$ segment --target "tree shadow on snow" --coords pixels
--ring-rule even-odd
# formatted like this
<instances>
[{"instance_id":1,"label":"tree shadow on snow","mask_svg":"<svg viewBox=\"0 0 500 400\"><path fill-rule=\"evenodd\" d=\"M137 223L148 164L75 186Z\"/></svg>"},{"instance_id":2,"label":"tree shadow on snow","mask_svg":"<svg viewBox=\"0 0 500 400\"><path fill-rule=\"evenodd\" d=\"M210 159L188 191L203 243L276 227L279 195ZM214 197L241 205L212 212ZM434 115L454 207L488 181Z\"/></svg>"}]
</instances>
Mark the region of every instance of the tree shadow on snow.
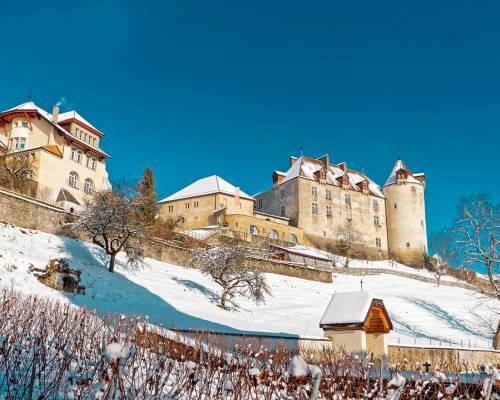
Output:
<instances>
[{"instance_id":1,"label":"tree shadow on snow","mask_svg":"<svg viewBox=\"0 0 500 400\"><path fill-rule=\"evenodd\" d=\"M220 301L220 294L219 294L200 284L191 280L187 279L182 279L175 277L171 279L190 290L196 291L202 294L208 298L210 302L214 304L219 305ZM236 309L240 309L240 306L231 300L225 301L230 304L232 308Z\"/></svg>"},{"instance_id":2,"label":"tree shadow on snow","mask_svg":"<svg viewBox=\"0 0 500 400\"><path fill-rule=\"evenodd\" d=\"M293 338L299 336L292 334L284 333L249 331L241 330L219 323L192 316L176 309L165 300L151 292L144 287L131 281L117 270L111 274L107 269L109 259L103 250L94 245L87 245L77 240L61 236L63 243L59 250L68 254L67 259L71 267L82 270L82 283L86 288L86 295L66 295L73 304L96 310L100 315L107 314L148 315L150 323L160 325L169 328L203 330L254 335L279 335ZM176 281L203 293L212 301L216 295L202 286L190 281L177 279ZM119 269L126 267L126 263L117 258L115 266ZM205 304L199 304L201 310Z\"/></svg>"},{"instance_id":3,"label":"tree shadow on snow","mask_svg":"<svg viewBox=\"0 0 500 400\"><path fill-rule=\"evenodd\" d=\"M478 336L485 339L491 339L491 336L485 334L477 331L478 330L468 326L464 323L452 315L435 303L416 298L406 298L406 300L424 309L432 314L441 320L445 321L451 328L458 330L471 335Z\"/></svg>"}]
</instances>

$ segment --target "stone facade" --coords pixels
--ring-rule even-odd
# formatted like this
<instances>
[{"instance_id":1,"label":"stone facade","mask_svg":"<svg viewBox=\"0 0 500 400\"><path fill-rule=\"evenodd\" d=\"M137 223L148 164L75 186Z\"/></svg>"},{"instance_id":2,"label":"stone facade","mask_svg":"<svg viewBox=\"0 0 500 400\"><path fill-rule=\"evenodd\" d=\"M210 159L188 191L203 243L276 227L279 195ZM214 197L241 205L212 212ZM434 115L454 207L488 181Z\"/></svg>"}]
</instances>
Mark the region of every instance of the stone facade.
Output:
<instances>
[{"instance_id":1,"label":"stone facade","mask_svg":"<svg viewBox=\"0 0 500 400\"><path fill-rule=\"evenodd\" d=\"M384 259L390 257L409 265L422 267L427 251L426 228L424 195L425 179L422 173L414 175L399 159L385 186L381 188L363 173L349 169L346 163L330 164L328 155L317 159L302 157L298 159L291 157L289 170L285 173L277 171L273 173L273 187L256 195L256 209L266 213L284 216L289 219L291 224L303 229L305 240L322 249L336 253L342 250L342 236L338 233L348 224L360 237L354 245L357 258ZM405 171L399 180L392 178L400 168Z\"/></svg>"},{"instance_id":2,"label":"stone facade","mask_svg":"<svg viewBox=\"0 0 500 400\"><path fill-rule=\"evenodd\" d=\"M303 230L299 228L288 218L280 216L275 213L264 213L254 210L255 199L245 194L237 194L235 187L218 177L213 176L198 180L180 191L159 202L160 219L181 231L193 230L216 226L227 228L233 236L250 241L259 237L292 244L309 244L308 240L304 237ZM211 191L204 194L203 191Z\"/></svg>"}]
</instances>

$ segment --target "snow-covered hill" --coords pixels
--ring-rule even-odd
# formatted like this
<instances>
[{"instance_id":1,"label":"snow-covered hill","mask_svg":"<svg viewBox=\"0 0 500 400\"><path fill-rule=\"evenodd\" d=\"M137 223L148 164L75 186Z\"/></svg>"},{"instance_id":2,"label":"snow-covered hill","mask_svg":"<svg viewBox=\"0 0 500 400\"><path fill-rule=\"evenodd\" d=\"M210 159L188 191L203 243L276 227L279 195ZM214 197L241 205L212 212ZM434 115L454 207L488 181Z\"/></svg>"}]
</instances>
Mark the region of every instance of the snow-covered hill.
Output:
<instances>
[{"instance_id":1,"label":"snow-covered hill","mask_svg":"<svg viewBox=\"0 0 500 400\"><path fill-rule=\"evenodd\" d=\"M107 257L96 246L64 237L2 225L0 227L0 286L71 302L75 304L97 309L101 313L144 314L149 316L150 322L170 327L217 330L245 333L271 333L306 336L323 336L318 324L332 294L337 291L356 290L360 288L360 278L346 275L335 276L333 285L271 274L265 274L273 292L273 296L268 298L265 305L257 306L244 299L237 299L231 304L235 311L224 311L217 306L219 287L198 271L149 259L141 270L131 270L119 257L115 273L109 273L106 268ZM384 301L396 328L390 335L389 342L427 345L452 342L463 346L490 347L491 335L485 327L479 326L479 319L469 311L488 318L488 305L481 301L476 293L468 290L436 285L391 275L363 276L363 287ZM72 268L82 269L82 283L87 289L85 295L66 295L45 287L28 272L29 264L43 268L50 258L67 258Z\"/></svg>"}]
</instances>

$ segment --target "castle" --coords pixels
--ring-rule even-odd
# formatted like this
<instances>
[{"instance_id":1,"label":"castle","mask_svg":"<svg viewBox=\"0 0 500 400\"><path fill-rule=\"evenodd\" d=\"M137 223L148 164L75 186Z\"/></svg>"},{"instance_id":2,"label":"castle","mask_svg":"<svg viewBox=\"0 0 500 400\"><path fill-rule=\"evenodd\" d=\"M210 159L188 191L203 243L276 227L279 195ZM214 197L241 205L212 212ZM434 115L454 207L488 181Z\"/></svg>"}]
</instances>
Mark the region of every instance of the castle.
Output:
<instances>
[{"instance_id":1,"label":"castle","mask_svg":"<svg viewBox=\"0 0 500 400\"><path fill-rule=\"evenodd\" d=\"M111 157L100 149L100 141L105 135L74 110L60 114L58 105L54 105L52 115L30 101L0 113L0 153L4 163L23 161L29 172L30 188L28 194L48 203L55 204L71 212L76 212L84 203L85 199L95 191L100 191L110 187L105 162Z\"/></svg>"},{"instance_id":2,"label":"castle","mask_svg":"<svg viewBox=\"0 0 500 400\"><path fill-rule=\"evenodd\" d=\"M251 197L236 187L216 176L201 179L159 202L160 218L164 220L176 220L178 229L190 230L216 226L224 226L248 239L259 236L264 236L273 241L307 245L335 252L342 252L343 237L341 231L348 228L358 233L354 244L359 258L377 259L392 258L408 265L421 266L427 253L427 242L424 195L425 174L413 174L403 161L398 159L386 182L382 188L363 173L348 168L347 163L334 164L330 162L329 155L318 158L302 157L290 157L289 167L286 172L274 171L272 175L272 187Z\"/></svg>"}]
</instances>

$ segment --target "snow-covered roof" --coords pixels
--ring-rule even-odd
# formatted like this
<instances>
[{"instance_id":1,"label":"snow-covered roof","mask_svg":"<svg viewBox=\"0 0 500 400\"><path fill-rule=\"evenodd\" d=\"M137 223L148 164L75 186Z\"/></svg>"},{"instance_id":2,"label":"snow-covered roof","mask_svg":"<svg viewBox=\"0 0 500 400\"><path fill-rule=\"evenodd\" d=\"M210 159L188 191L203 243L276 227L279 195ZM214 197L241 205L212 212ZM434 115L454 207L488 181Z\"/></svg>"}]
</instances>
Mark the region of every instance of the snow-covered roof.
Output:
<instances>
[{"instance_id":1,"label":"snow-covered roof","mask_svg":"<svg viewBox=\"0 0 500 400\"><path fill-rule=\"evenodd\" d=\"M315 248L299 245L289 247L273 246L279 248L290 253L307 257L329 261L333 260L336 257L332 254Z\"/></svg>"},{"instance_id":2,"label":"snow-covered roof","mask_svg":"<svg viewBox=\"0 0 500 400\"><path fill-rule=\"evenodd\" d=\"M104 134L100 131L94 126L84 118L77 112L78 111L73 110L71 111L70 111L59 114L58 121L60 123L65 121L68 120L74 119L91 128L96 131L102 135Z\"/></svg>"},{"instance_id":3,"label":"snow-covered roof","mask_svg":"<svg viewBox=\"0 0 500 400\"><path fill-rule=\"evenodd\" d=\"M350 292L334 293L320 322L320 326L326 325L345 324L358 324L364 322L367 316L374 298L371 294L365 291L354 291Z\"/></svg>"},{"instance_id":4,"label":"snow-covered roof","mask_svg":"<svg viewBox=\"0 0 500 400\"><path fill-rule=\"evenodd\" d=\"M0 115L14 111L20 110L25 111L32 111L36 112L40 115L45 119L58 130L58 132L66 136L69 136L73 142L77 143L92 151L93 151L106 158L111 158L108 154L101 150L93 147L81 140L74 136L58 123L54 122L51 114L39 107L32 101L28 101L17 106L4 111L0 113ZM90 125L93 129L98 130ZM60 118L57 119L61 122ZM98 132L102 134L99 130ZM65 113L61 114L64 115Z\"/></svg>"},{"instance_id":5,"label":"snow-covered roof","mask_svg":"<svg viewBox=\"0 0 500 400\"><path fill-rule=\"evenodd\" d=\"M338 186L340 185L338 178L347 174L351 189L357 191L362 191L358 185L362 180L367 180L369 190L373 195L384 198L381 187L363 173L348 169L349 170L345 171L337 165L330 163L326 169L326 182L331 185ZM300 156L293 164L286 173L281 183L284 183L293 179L299 176L314 180L316 179L314 173L325 167L321 160Z\"/></svg>"},{"instance_id":6,"label":"snow-covered roof","mask_svg":"<svg viewBox=\"0 0 500 400\"><path fill-rule=\"evenodd\" d=\"M159 203L176 200L218 193L222 193L235 196L237 191L236 187L217 175L213 175L205 178L200 179L162 200ZM253 198L240 190L238 195L242 198L253 200Z\"/></svg>"},{"instance_id":7,"label":"snow-covered roof","mask_svg":"<svg viewBox=\"0 0 500 400\"><path fill-rule=\"evenodd\" d=\"M407 182L411 183L422 184L420 181L415 178L415 176L421 176L425 175L423 173L417 174L413 174L402 160L398 159L395 164L384 186L397 183L397 171L402 170L406 171L407 173Z\"/></svg>"}]
</instances>

